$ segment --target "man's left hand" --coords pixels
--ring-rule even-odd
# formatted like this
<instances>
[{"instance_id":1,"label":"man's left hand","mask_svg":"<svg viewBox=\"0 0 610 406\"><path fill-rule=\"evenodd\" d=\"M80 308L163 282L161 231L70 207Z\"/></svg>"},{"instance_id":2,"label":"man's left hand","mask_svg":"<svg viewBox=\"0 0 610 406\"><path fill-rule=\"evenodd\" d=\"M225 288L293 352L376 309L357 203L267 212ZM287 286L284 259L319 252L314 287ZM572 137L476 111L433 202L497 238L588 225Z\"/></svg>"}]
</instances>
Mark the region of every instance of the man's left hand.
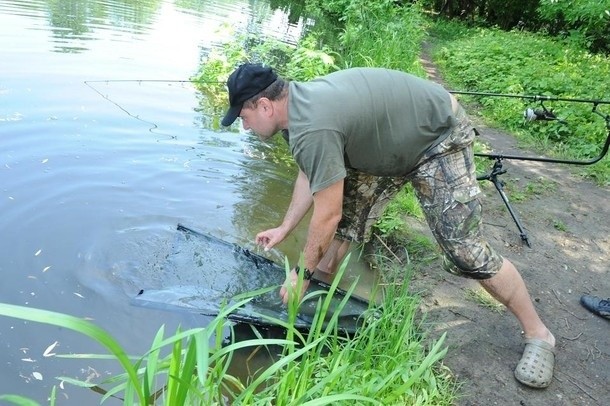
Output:
<instances>
[{"instance_id":1,"label":"man's left hand","mask_svg":"<svg viewBox=\"0 0 610 406\"><path fill-rule=\"evenodd\" d=\"M288 277L282 286L280 290L280 295L284 304L287 304L290 298L290 296L296 290L299 276L293 268L290 272ZM304 279L302 282L301 290L299 300L301 300L310 284L310 280Z\"/></svg>"}]
</instances>

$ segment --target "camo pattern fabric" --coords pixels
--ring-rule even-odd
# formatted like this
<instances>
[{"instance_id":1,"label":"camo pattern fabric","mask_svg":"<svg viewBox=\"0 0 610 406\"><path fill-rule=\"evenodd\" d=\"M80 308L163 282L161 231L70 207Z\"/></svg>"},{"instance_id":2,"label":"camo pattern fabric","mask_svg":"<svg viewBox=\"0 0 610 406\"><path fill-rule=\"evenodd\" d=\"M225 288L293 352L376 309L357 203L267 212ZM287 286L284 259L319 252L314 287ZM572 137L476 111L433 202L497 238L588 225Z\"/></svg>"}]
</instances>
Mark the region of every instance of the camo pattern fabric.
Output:
<instances>
[{"instance_id":1,"label":"camo pattern fabric","mask_svg":"<svg viewBox=\"0 0 610 406\"><path fill-rule=\"evenodd\" d=\"M412 175L411 180L427 220L428 224L445 255L444 268L451 273L475 279L487 279L496 274L502 266L503 258L495 252L481 234L482 208L480 197L481 192L476 177L473 150L472 146L475 134L468 117L461 106L456 115L459 123L446 139L422 157L421 163Z\"/></svg>"},{"instance_id":2,"label":"camo pattern fabric","mask_svg":"<svg viewBox=\"0 0 610 406\"><path fill-rule=\"evenodd\" d=\"M480 191L476 177L472 145L475 134L470 122L463 108L459 107L457 114L458 124L445 140L423 155L413 173L403 177L378 177L348 170L344 188L343 215L337 233L338 238L361 242L370 239L371 227L379 218L387 204L409 180L413 185L428 223L445 256L444 264L446 270L454 274L475 279L484 279L492 277L502 266L503 258L494 251L481 235L481 212Z\"/></svg>"},{"instance_id":3,"label":"camo pattern fabric","mask_svg":"<svg viewBox=\"0 0 610 406\"><path fill-rule=\"evenodd\" d=\"M377 222L386 206L396 194L409 180L405 177L380 177L367 174L348 168L346 177L344 181L343 214L336 235L340 239L358 242L364 242L370 239L372 226Z\"/></svg>"}]
</instances>

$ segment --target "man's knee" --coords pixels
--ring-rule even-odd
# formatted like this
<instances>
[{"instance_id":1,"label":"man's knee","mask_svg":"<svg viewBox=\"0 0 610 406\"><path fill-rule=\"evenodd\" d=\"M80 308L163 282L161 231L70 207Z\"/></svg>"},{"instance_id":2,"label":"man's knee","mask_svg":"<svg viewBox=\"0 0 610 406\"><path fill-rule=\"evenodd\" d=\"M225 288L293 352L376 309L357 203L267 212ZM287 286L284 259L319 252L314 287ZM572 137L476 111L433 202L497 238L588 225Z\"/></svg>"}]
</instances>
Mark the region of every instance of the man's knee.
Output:
<instances>
[{"instance_id":1,"label":"man's knee","mask_svg":"<svg viewBox=\"0 0 610 406\"><path fill-rule=\"evenodd\" d=\"M492 277L502 268L503 258L499 255L490 247L485 243L481 249L474 249L471 247L466 247L463 249L455 249L451 251L445 251L443 265L444 269L450 273L463 277L479 280L488 279Z\"/></svg>"}]
</instances>

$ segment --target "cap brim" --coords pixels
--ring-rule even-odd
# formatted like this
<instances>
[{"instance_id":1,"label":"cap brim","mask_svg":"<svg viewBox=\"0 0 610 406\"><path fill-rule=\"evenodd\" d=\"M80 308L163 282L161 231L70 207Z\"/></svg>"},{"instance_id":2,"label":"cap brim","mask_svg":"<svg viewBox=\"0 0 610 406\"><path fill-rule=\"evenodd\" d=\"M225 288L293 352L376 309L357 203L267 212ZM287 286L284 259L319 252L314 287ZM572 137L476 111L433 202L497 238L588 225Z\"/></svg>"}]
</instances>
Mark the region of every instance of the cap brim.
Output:
<instances>
[{"instance_id":1,"label":"cap brim","mask_svg":"<svg viewBox=\"0 0 610 406\"><path fill-rule=\"evenodd\" d=\"M228 110L221 122L222 125L226 127L229 126L234 123L234 122L237 118L241 112L242 106L231 106Z\"/></svg>"}]
</instances>

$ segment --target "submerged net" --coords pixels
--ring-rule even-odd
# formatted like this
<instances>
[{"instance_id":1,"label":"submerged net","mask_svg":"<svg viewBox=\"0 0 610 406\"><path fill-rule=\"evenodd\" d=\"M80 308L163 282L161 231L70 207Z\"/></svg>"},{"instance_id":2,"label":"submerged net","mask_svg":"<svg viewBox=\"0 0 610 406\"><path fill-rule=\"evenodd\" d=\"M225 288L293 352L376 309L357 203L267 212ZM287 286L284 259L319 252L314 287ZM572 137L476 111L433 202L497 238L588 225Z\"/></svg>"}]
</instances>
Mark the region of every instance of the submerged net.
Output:
<instances>
[{"instance_id":1,"label":"submerged net","mask_svg":"<svg viewBox=\"0 0 610 406\"><path fill-rule=\"evenodd\" d=\"M250 302L231 313L228 317L234 321L266 326L272 326L277 324L273 319L288 322L288 313L279 296L278 291L285 278L285 269L268 259L239 246L209 235L178 225L178 230L172 250L162 265L163 283L161 288L143 289L131 302L136 305L170 310L187 311L209 316L217 316L224 304L232 304L235 296L269 287L269 291L256 296ZM341 308L340 303L345 297L345 291L337 289L333 293L328 311L324 318L327 320L338 311L338 329L353 333L359 326L361 317L368 308L368 302L355 296L350 296ZM306 300L300 307L294 327L307 329L314 319L320 295L312 299ZM313 278L307 292L322 291L328 294L329 286Z\"/></svg>"}]
</instances>

